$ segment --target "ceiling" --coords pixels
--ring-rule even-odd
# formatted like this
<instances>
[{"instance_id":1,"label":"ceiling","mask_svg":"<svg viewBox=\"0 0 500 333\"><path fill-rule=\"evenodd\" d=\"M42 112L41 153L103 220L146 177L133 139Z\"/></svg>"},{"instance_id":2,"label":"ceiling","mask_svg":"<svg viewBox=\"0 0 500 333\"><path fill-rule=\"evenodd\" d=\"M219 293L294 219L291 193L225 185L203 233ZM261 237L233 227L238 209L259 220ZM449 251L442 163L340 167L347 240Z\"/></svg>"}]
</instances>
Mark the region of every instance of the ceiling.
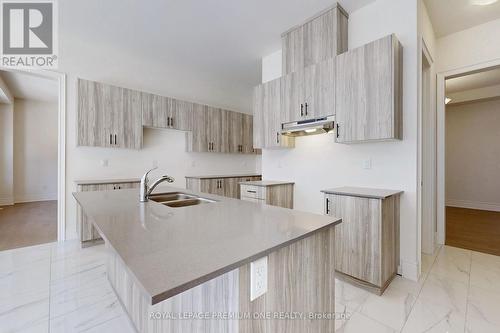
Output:
<instances>
[{"instance_id":1,"label":"ceiling","mask_svg":"<svg viewBox=\"0 0 500 333\"><path fill-rule=\"evenodd\" d=\"M437 38L472 27L493 20L500 18L500 1L494 4L483 6L472 5L470 0L424 0Z\"/></svg>"},{"instance_id":2,"label":"ceiling","mask_svg":"<svg viewBox=\"0 0 500 333\"><path fill-rule=\"evenodd\" d=\"M251 111L252 88L261 81L261 58L281 48L280 34L290 28L300 23L305 19L334 4L336 0L254 0L250 1L212 0L151 0L147 1L125 0L66 0L59 2L60 17L59 28L60 49L59 66L61 70L88 79L109 83L203 103L245 111ZM350 13L375 0L340 0L341 5Z\"/></svg>"},{"instance_id":3,"label":"ceiling","mask_svg":"<svg viewBox=\"0 0 500 333\"><path fill-rule=\"evenodd\" d=\"M452 93L461 92L469 90L483 88L498 85L500 85L500 68L496 68L491 70L455 78L449 79L446 82L446 93Z\"/></svg>"},{"instance_id":4,"label":"ceiling","mask_svg":"<svg viewBox=\"0 0 500 333\"><path fill-rule=\"evenodd\" d=\"M54 80L44 78L34 75L16 72L0 71L0 75L11 93L15 98L47 102L58 102L58 83Z\"/></svg>"}]
</instances>

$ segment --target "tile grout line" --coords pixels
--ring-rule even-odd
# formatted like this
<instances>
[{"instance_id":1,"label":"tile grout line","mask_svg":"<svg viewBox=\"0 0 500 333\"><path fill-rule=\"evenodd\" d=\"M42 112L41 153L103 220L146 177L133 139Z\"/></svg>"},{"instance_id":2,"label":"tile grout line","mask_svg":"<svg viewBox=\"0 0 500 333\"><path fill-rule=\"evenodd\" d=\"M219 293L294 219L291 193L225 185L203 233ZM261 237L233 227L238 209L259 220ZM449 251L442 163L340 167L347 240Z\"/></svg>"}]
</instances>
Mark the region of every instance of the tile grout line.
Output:
<instances>
[{"instance_id":1,"label":"tile grout line","mask_svg":"<svg viewBox=\"0 0 500 333\"><path fill-rule=\"evenodd\" d=\"M51 329L51 322L50 324L51 318L51 282L52 276L51 278L52 270L52 262L53 248L51 245L49 260L49 282L48 280L49 286L49 302L48 321L48 331L46 332L50 333Z\"/></svg>"},{"instance_id":2,"label":"tile grout line","mask_svg":"<svg viewBox=\"0 0 500 333\"><path fill-rule=\"evenodd\" d=\"M464 333L467 331L467 319L469 304L469 299L471 283L472 264L472 252L471 250L470 255L469 274L467 290L466 304L466 308L464 316Z\"/></svg>"},{"instance_id":3,"label":"tile grout line","mask_svg":"<svg viewBox=\"0 0 500 333\"><path fill-rule=\"evenodd\" d=\"M428 271L425 276L423 283L422 281L422 285L419 289L418 293L415 298L415 300L412 305L407 317L406 316L405 321L402 327L399 331L401 333L404 329L407 323L409 318L411 315L417 301L420 296L421 293L423 288L429 277L431 271L443 247L442 245L437 252L435 257L430 266Z\"/></svg>"}]
</instances>

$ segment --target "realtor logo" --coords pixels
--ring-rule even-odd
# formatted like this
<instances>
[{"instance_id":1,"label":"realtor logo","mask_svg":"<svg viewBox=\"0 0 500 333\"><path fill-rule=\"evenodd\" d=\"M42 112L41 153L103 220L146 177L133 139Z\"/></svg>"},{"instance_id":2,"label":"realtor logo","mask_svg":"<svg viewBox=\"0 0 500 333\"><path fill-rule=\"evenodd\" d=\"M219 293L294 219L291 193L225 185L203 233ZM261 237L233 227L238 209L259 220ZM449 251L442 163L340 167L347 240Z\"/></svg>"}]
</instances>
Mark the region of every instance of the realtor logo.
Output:
<instances>
[{"instance_id":1,"label":"realtor logo","mask_svg":"<svg viewBox=\"0 0 500 333\"><path fill-rule=\"evenodd\" d=\"M57 46L55 2L49 0L41 1L16 1L0 0L1 5L2 29L2 43L1 64L10 67L31 67L56 68L57 60L56 52Z\"/></svg>"}]
</instances>

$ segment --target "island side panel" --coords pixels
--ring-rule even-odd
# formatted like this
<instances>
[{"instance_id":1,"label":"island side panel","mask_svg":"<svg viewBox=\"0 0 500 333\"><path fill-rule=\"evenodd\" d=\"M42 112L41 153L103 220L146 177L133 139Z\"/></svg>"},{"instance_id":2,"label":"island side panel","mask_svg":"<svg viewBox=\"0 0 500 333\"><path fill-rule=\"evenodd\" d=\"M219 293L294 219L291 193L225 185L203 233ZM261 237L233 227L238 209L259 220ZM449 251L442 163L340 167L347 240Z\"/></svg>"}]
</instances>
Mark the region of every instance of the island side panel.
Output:
<instances>
[{"instance_id":1,"label":"island side panel","mask_svg":"<svg viewBox=\"0 0 500 333\"><path fill-rule=\"evenodd\" d=\"M310 313L335 314L335 230L333 226L276 251L268 255L268 292L252 302L250 300L250 264L240 267L240 279L239 288L240 312L253 314L271 312L298 312L306 315ZM280 319L276 320L262 319L241 320L239 324L239 333L304 333L335 332L335 319L316 320Z\"/></svg>"},{"instance_id":2,"label":"island side panel","mask_svg":"<svg viewBox=\"0 0 500 333\"><path fill-rule=\"evenodd\" d=\"M138 332L143 333L170 333L179 332L202 333L209 332L232 333L238 332L238 321L230 319L171 319L183 314L216 313L238 314L239 286L238 269L231 271L159 303L151 306L151 299L141 288L125 267L122 261L109 247L109 253L107 269L108 278L118 298Z\"/></svg>"},{"instance_id":3,"label":"island side panel","mask_svg":"<svg viewBox=\"0 0 500 333\"><path fill-rule=\"evenodd\" d=\"M113 250L109 247L108 278L125 310L139 333L170 333L179 332L202 333L210 332L225 333L305 333L334 332L335 319L313 320L270 320L257 316L263 313L271 312L301 313L305 315L310 313L334 315L335 283L335 235L334 227L329 227L310 236L278 250L268 255L268 292L252 302L250 300L250 264L247 264L157 304L151 306L151 299L140 286ZM180 314L187 313L206 313L249 314L251 319L236 320L220 319L207 320L173 319Z\"/></svg>"}]
</instances>

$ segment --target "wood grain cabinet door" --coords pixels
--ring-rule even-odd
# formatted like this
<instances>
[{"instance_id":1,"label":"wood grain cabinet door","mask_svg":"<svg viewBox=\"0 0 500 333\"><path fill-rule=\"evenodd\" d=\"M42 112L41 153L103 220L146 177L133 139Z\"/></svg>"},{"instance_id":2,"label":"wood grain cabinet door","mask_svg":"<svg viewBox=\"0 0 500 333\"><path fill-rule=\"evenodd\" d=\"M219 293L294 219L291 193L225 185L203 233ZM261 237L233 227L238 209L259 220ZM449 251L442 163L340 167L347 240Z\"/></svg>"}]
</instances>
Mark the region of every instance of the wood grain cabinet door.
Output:
<instances>
[{"instance_id":1,"label":"wood grain cabinet door","mask_svg":"<svg viewBox=\"0 0 500 333\"><path fill-rule=\"evenodd\" d=\"M303 119L311 119L335 115L335 67L336 65L335 58L332 58L313 65L309 66L304 69L304 115Z\"/></svg>"},{"instance_id":2,"label":"wood grain cabinet door","mask_svg":"<svg viewBox=\"0 0 500 333\"><path fill-rule=\"evenodd\" d=\"M335 231L336 261L336 270L348 275L375 285L380 286L381 282L381 274L380 267L381 260L380 237L380 221L381 211L380 200L348 196L336 195L327 195L325 200L328 200L326 205L330 215L342 218L342 223L337 226Z\"/></svg>"},{"instance_id":3,"label":"wood grain cabinet door","mask_svg":"<svg viewBox=\"0 0 500 333\"><path fill-rule=\"evenodd\" d=\"M253 113L253 139L253 148L260 149L264 148L265 138L264 140L265 133L264 110L264 92L265 88L264 83L255 87L253 91L253 105L252 109Z\"/></svg>"},{"instance_id":4,"label":"wood grain cabinet door","mask_svg":"<svg viewBox=\"0 0 500 333\"><path fill-rule=\"evenodd\" d=\"M143 93L142 100L142 119L143 125L147 127L160 128L168 128L168 110L170 106L170 98L161 96L155 94Z\"/></svg>"},{"instance_id":5,"label":"wood grain cabinet door","mask_svg":"<svg viewBox=\"0 0 500 333\"><path fill-rule=\"evenodd\" d=\"M101 90L103 95L103 98L104 126L105 141L106 147L117 148L123 146L123 136L124 132L123 127L123 101L124 89L122 88L112 86L103 84L99 84Z\"/></svg>"},{"instance_id":6,"label":"wood grain cabinet door","mask_svg":"<svg viewBox=\"0 0 500 333\"><path fill-rule=\"evenodd\" d=\"M336 120L338 125L337 142L345 143L369 141L392 140L401 138L401 72L400 67L401 55L401 47L394 34L339 55L336 59Z\"/></svg>"},{"instance_id":7,"label":"wood grain cabinet door","mask_svg":"<svg viewBox=\"0 0 500 333\"><path fill-rule=\"evenodd\" d=\"M223 120L222 129L222 151L228 153L243 153L243 114L237 112L227 111L222 113Z\"/></svg>"},{"instance_id":8,"label":"wood grain cabinet door","mask_svg":"<svg viewBox=\"0 0 500 333\"><path fill-rule=\"evenodd\" d=\"M170 98L170 106L168 110L168 119L167 117L168 128L170 128L184 131L188 131L192 130L193 126L193 103L176 99Z\"/></svg>"},{"instance_id":9,"label":"wood grain cabinet door","mask_svg":"<svg viewBox=\"0 0 500 333\"><path fill-rule=\"evenodd\" d=\"M263 107L265 130L265 148L272 148L281 147L280 139L281 141L281 79L275 79L277 80L270 81L264 84L264 100Z\"/></svg>"},{"instance_id":10,"label":"wood grain cabinet door","mask_svg":"<svg viewBox=\"0 0 500 333\"><path fill-rule=\"evenodd\" d=\"M285 75L299 70L304 67L304 50L303 27L301 26L282 35L282 71L283 75Z\"/></svg>"},{"instance_id":11,"label":"wood grain cabinet door","mask_svg":"<svg viewBox=\"0 0 500 333\"><path fill-rule=\"evenodd\" d=\"M188 135L188 151L195 152L208 152L211 145L208 140L207 127L208 127L207 123L208 119L207 106L199 104L193 104L193 120L192 131Z\"/></svg>"},{"instance_id":12,"label":"wood grain cabinet door","mask_svg":"<svg viewBox=\"0 0 500 333\"><path fill-rule=\"evenodd\" d=\"M347 51L347 17L339 7L330 10L304 24L303 29L304 67L316 64L325 60L332 58L341 53Z\"/></svg>"},{"instance_id":13,"label":"wood grain cabinet door","mask_svg":"<svg viewBox=\"0 0 500 333\"><path fill-rule=\"evenodd\" d=\"M103 105L104 101L103 92L98 83L86 80L78 79L77 85L78 93L78 108L77 115L78 123L77 146L89 146L106 147L105 121L105 117Z\"/></svg>"},{"instance_id":14,"label":"wood grain cabinet door","mask_svg":"<svg viewBox=\"0 0 500 333\"><path fill-rule=\"evenodd\" d=\"M123 96L123 109L122 124L118 136L121 137L120 143L122 148L137 149L141 149L143 145L143 130L141 118L142 118L141 110L142 106L142 93L134 90L124 89Z\"/></svg>"},{"instance_id":15,"label":"wood grain cabinet door","mask_svg":"<svg viewBox=\"0 0 500 333\"><path fill-rule=\"evenodd\" d=\"M239 184L240 178L226 178L223 180L223 184L224 196L237 199L238 197L239 199Z\"/></svg>"},{"instance_id":16,"label":"wood grain cabinet door","mask_svg":"<svg viewBox=\"0 0 500 333\"><path fill-rule=\"evenodd\" d=\"M210 147L209 152L224 152L224 148L222 145L222 110L218 108L208 106L206 107L207 113L206 131L209 144L210 142Z\"/></svg>"},{"instance_id":17,"label":"wood grain cabinet door","mask_svg":"<svg viewBox=\"0 0 500 333\"><path fill-rule=\"evenodd\" d=\"M242 149L244 154L253 154L254 152L254 146L253 142L254 142L253 136L254 118L252 115L246 114L242 114Z\"/></svg>"},{"instance_id":18,"label":"wood grain cabinet door","mask_svg":"<svg viewBox=\"0 0 500 333\"><path fill-rule=\"evenodd\" d=\"M302 120L305 114L304 95L304 70L301 69L297 71L286 75L281 78L281 99L280 103L281 111L281 122L286 123L294 121Z\"/></svg>"}]
</instances>

